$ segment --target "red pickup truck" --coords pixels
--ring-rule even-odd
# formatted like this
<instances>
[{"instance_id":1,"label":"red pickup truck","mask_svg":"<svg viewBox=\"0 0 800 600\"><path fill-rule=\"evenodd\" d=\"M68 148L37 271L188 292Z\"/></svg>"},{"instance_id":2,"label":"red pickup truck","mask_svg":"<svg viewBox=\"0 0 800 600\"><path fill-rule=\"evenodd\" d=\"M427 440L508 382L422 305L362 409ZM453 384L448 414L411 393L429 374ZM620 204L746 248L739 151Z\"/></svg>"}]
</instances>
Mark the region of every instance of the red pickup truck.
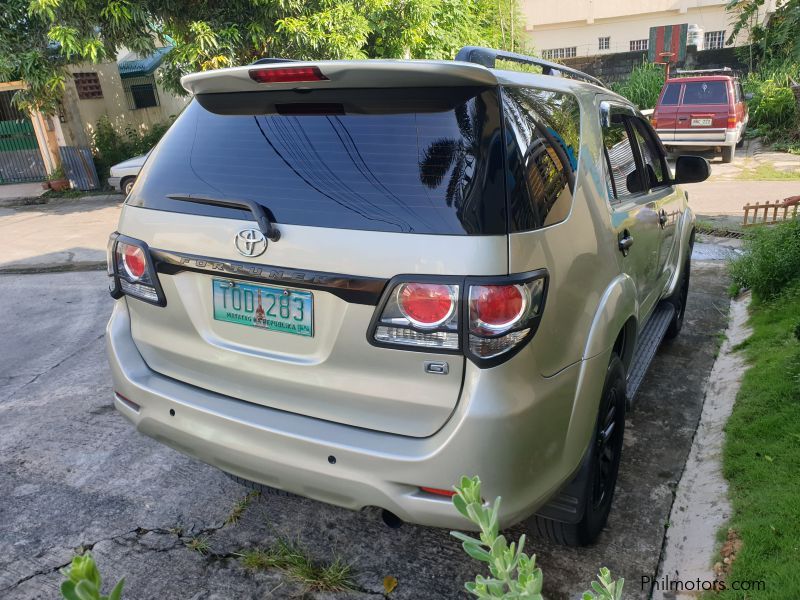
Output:
<instances>
[{"instance_id":1,"label":"red pickup truck","mask_svg":"<svg viewBox=\"0 0 800 600\"><path fill-rule=\"evenodd\" d=\"M712 149L720 152L724 163L730 163L733 159L736 147L741 147L748 118L748 111L741 83L728 69L720 71L692 71L690 76L679 75L666 80L652 116L652 123L667 150L694 149Z\"/></svg>"}]
</instances>

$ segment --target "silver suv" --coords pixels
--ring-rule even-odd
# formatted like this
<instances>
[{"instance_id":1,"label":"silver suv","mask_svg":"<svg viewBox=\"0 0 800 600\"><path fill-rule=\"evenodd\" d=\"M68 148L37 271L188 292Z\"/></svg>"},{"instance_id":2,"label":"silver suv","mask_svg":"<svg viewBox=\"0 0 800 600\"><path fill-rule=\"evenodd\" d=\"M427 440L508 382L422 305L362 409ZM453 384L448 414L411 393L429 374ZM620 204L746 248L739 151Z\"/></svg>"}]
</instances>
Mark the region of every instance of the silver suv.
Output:
<instances>
[{"instance_id":1,"label":"silver suv","mask_svg":"<svg viewBox=\"0 0 800 600\"><path fill-rule=\"evenodd\" d=\"M584 73L528 57L470 46L453 61L261 61L250 66L191 74L182 83L195 97L148 158L109 242L110 291L116 302L106 335L117 409L143 433L229 473L239 481L355 509L379 506L387 523L409 522L451 528L468 527L450 503L451 487L463 475L480 475L487 497L503 496L502 526L529 519L533 529L566 544L588 544L600 533L610 509L621 453L625 414L660 340L681 330L695 220L677 183L704 180L710 169L703 158L680 157L672 175L657 135L630 103ZM494 69L498 59L539 65L542 75Z\"/></svg>"}]
</instances>

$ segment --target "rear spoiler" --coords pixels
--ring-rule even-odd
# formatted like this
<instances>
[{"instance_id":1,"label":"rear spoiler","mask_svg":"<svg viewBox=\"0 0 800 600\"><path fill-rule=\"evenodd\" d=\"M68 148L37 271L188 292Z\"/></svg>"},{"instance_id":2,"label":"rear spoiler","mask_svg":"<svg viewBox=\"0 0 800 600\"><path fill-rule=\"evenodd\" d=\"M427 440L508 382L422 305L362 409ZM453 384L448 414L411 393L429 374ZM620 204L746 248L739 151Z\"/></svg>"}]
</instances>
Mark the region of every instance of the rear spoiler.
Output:
<instances>
[{"instance_id":1,"label":"rear spoiler","mask_svg":"<svg viewBox=\"0 0 800 600\"><path fill-rule=\"evenodd\" d=\"M474 86L493 86L498 84L498 80L490 70L481 65L448 61L402 60L381 60L372 59L353 61L317 61L311 62L285 61L193 73L182 77L181 84L190 93L196 94L299 89L429 87ZM264 84L256 79L268 80ZM303 73L309 74L304 80ZM287 74L285 78L278 73Z\"/></svg>"}]
</instances>

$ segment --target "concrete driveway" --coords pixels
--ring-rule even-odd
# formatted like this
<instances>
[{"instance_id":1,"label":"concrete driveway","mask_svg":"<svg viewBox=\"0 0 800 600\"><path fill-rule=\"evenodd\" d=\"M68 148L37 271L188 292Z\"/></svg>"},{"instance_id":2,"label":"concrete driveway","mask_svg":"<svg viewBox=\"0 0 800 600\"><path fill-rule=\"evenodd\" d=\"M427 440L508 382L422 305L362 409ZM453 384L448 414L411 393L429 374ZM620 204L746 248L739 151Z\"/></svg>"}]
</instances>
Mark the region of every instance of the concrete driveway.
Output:
<instances>
[{"instance_id":1,"label":"concrete driveway","mask_svg":"<svg viewBox=\"0 0 800 600\"><path fill-rule=\"evenodd\" d=\"M126 576L125 599L180 598L280 598L353 599L383 597L413 600L467 597L462 584L483 569L445 531L406 525L396 530L387 529L376 512L355 513L302 498L262 496L253 500L236 523L225 523L247 491L215 469L185 457L137 433L111 406L112 391L103 348L103 329L112 305L103 271L0 275L0 478L0 597L7 599L57 598L61 577L57 570L69 563L76 550L91 549L107 582ZM528 546L545 572L545 592L549 599L576 598L602 565L626 579L626 598L647 598L640 579L656 575L675 486L683 469L702 406L705 383L713 363L727 313L726 281L720 261L695 263L684 332L676 341L662 348L645 381L627 429L622 470L609 525L595 546L581 549L561 548L531 537ZM253 574L242 567L237 555L244 548L272 545L279 537L300 542L314 559L327 563L337 555L353 565L355 591L337 594L311 593L276 569ZM210 550L205 556L186 547L195 538L206 539ZM398 587L386 597L382 583L385 576L397 577ZM507 533L515 538L525 530L519 525Z\"/></svg>"}]
</instances>

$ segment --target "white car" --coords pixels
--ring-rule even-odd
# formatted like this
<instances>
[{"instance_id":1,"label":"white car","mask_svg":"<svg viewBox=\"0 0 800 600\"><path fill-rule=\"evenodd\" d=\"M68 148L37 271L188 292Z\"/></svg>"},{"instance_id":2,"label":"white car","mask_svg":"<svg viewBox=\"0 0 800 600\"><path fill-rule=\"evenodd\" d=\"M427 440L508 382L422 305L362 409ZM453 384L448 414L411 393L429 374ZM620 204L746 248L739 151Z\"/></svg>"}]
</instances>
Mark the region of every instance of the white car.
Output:
<instances>
[{"instance_id":1,"label":"white car","mask_svg":"<svg viewBox=\"0 0 800 600\"><path fill-rule=\"evenodd\" d=\"M130 192L146 159L150 153L148 153L131 158L112 166L110 170L110 176L108 179L109 186L123 193L127 196Z\"/></svg>"}]
</instances>

